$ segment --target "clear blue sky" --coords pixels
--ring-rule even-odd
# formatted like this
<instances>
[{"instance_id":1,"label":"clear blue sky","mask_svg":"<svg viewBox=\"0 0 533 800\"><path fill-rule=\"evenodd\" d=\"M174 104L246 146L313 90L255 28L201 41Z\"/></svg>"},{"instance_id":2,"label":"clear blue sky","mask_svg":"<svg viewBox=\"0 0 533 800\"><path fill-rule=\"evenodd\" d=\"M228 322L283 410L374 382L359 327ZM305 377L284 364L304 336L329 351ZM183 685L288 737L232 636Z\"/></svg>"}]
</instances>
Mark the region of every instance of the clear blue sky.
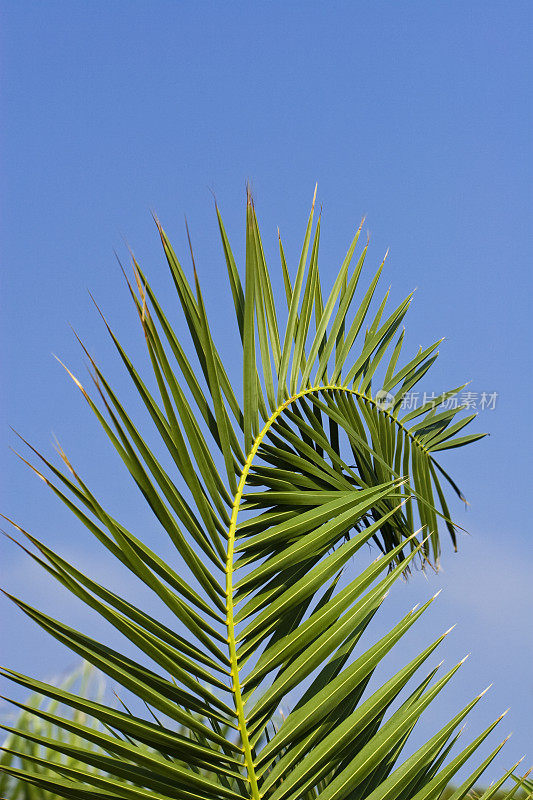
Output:
<instances>
[{"instance_id":1,"label":"clear blue sky","mask_svg":"<svg viewBox=\"0 0 533 800\"><path fill-rule=\"evenodd\" d=\"M457 556L445 547L442 574L426 583L420 575L394 596L400 610L443 587L437 606L417 636L426 642L433 629L459 624L444 654L449 660L473 653L446 701L454 708L494 679L495 685L478 714L478 726L512 705L505 731L516 731L499 766L532 750L532 680L531 415L532 380L531 335L533 182L532 97L533 3L520 0L469 2L213 2L4 0L1 4L2 94L2 447L2 510L87 568L130 591L132 587L7 449L16 444L8 424L50 453L54 433L94 488L110 495L126 516L131 512L129 489L100 433L51 353L55 353L82 374L82 358L66 323L71 322L123 389L126 384L86 290L90 288L132 352L142 353L142 344L112 250L125 254L125 238L163 293L173 302L149 209L155 209L180 253L187 256L183 217L187 214L215 331L230 364L234 339L228 332L229 309L210 189L215 192L237 251L242 254L245 181L252 181L268 254L277 269L276 230L278 223L294 261L316 180L323 209L322 270L330 276L342 257L355 223L365 214L372 241L368 263L374 266L390 246L385 282L399 299L418 286L408 323L412 348L447 336L428 390L440 391L470 379L472 392L498 392L496 409L483 411L476 425L492 437L445 459L472 503L467 511L455 505L455 518L470 531ZM73 657L1 601L1 662L44 678L64 669ZM47 582L8 542L1 544L1 584L94 634L99 624Z\"/></svg>"}]
</instances>

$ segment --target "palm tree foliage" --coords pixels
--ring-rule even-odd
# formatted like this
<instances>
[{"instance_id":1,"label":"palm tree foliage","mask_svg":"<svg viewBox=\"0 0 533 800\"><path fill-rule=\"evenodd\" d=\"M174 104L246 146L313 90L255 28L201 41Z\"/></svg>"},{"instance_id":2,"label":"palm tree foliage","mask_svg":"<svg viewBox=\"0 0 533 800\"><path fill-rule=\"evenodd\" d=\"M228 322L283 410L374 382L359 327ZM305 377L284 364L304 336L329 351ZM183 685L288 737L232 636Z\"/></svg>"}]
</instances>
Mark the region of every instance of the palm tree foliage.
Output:
<instances>
[{"instance_id":1,"label":"palm tree foliage","mask_svg":"<svg viewBox=\"0 0 533 800\"><path fill-rule=\"evenodd\" d=\"M23 766L38 775L55 775L52 765L59 763L71 766L75 760L54 749L35 744L30 738L34 735L38 735L46 739L65 742L72 746L79 745L81 740L75 731L77 726L82 725L90 727L101 728L100 723L79 709L61 707L59 700L46 701L41 694L32 694L24 703L24 709L18 713L16 719L8 722L4 718L5 728L12 728L13 732L8 734L4 742L4 751L0 753L0 767L18 767ZM101 703L105 698L105 680L86 662L61 678L59 685L65 690L75 691L80 697L93 698ZM10 775L6 770L0 773L0 797L7 800L54 800L54 794L31 786ZM58 711L62 713L63 721L72 723L66 728L55 724L47 719L47 714L57 715ZM38 754L44 763L40 765L30 760ZM44 716L37 716L36 711L44 712Z\"/></svg>"},{"instance_id":2,"label":"palm tree foliage","mask_svg":"<svg viewBox=\"0 0 533 800\"><path fill-rule=\"evenodd\" d=\"M83 768L85 764L77 761L76 756L62 753L45 745L33 743L32 738L36 733L48 741L61 740L68 743L70 751L81 742L76 727L82 724L99 732L105 732L106 728L98 720L77 709L61 706L62 718L60 725L49 721L49 715L58 713L60 705L57 700L46 700L42 695L34 694L24 703L27 709L20 712L14 724L15 733L9 734L5 742L6 749L0 756L0 765L16 767L22 765L37 777L47 777L53 783L56 771L54 767L59 761L69 767ZM62 689L75 691L80 698L104 701L109 693L104 677L84 661L80 666L66 675L59 684ZM0 774L0 796L5 800L54 800L56 793L39 789L4 772ZM488 794L493 800L510 800L511 796L518 800L525 800L533 791L533 784L525 778L513 776L515 783L508 791L497 788L503 782L498 780L498 785L489 787ZM469 800L479 800L483 795L483 790L477 789L468 793ZM442 794L442 800L449 800L456 790L449 788ZM105 750L93 743L92 748L95 753L105 754ZM40 763L27 759L38 756ZM138 747L148 749L146 745L138 743ZM180 734L186 734L186 730L180 729ZM15 748L18 755L14 755Z\"/></svg>"},{"instance_id":3,"label":"palm tree foliage","mask_svg":"<svg viewBox=\"0 0 533 800\"><path fill-rule=\"evenodd\" d=\"M314 227L314 199L297 268L292 279L280 238L279 245L287 312L277 303L266 263L253 201L248 194L246 213L246 262L241 280L218 208L217 217L242 350L242 392L235 391L212 336L196 268L191 285L161 226L156 222L193 348L182 342L138 263L132 256L135 281L129 288L144 334L157 391L140 374L106 321L111 338L173 466L169 472L154 448L149 446L105 375L89 355L95 385L94 397L71 375L183 563L177 571L103 507L61 449L62 469L32 448L43 467L31 466L101 543L168 607L176 625L167 625L87 575L22 528L26 552L66 588L91 607L141 651L139 662L13 597L15 604L39 625L139 699L151 712L115 708L9 670L2 673L12 681L99 721L92 727L40 707L31 710L55 729L73 732L75 743L34 730L22 734L35 748L19 766L4 762L5 773L66 798L178 798L182 800L312 800L435 800L494 728L499 719L454 755L459 726L482 696L476 697L421 747L402 760L402 753L420 716L458 670L462 662L439 677L438 668L424 667L447 634L442 634L374 691L367 688L377 667L431 605L433 598L408 613L371 646L357 647L391 586L415 564L438 564L441 530L446 528L455 547L456 531L445 497L448 486L462 498L457 485L437 461L438 451L460 447L483 436L463 432L473 416L439 405L462 386L406 414L401 400L424 376L437 356L438 342L402 360L403 322L411 296L392 311L374 298L383 262L365 290L359 289L368 243L355 255L363 223L356 232L329 294L324 293L318 269L320 218ZM375 543L381 555L349 579L344 568L367 543ZM502 745L498 745L451 797L465 798ZM43 746L67 757L51 762L41 754ZM16 759L16 737L5 748ZM280 718L279 708L291 704L290 714Z\"/></svg>"}]
</instances>

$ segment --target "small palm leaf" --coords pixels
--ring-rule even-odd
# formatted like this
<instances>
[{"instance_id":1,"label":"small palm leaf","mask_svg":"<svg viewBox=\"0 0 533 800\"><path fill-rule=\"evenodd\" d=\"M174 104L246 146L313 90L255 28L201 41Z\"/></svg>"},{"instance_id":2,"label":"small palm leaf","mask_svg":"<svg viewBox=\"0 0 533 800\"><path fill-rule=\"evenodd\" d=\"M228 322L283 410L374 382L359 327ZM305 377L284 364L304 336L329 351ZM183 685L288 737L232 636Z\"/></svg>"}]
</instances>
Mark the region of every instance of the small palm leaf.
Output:
<instances>
[{"instance_id":1,"label":"small palm leaf","mask_svg":"<svg viewBox=\"0 0 533 800\"><path fill-rule=\"evenodd\" d=\"M31 448L42 464L32 468L110 553L157 595L177 620L171 628L89 576L17 525L29 555L72 593L101 615L137 647L141 660L129 657L13 597L18 607L44 629L138 698L139 708L118 710L6 669L4 676L98 721L95 728L38 708L37 715L55 730L76 735L76 740L21 730L26 748L10 738L2 766L4 773L61 797L310 800L411 800L437 800L446 785L491 732L498 720L449 761L460 724L482 695L475 698L407 760L400 761L403 749L420 716L460 668L459 663L438 680L434 668L421 678L419 673L447 634L443 634L374 691L368 687L377 667L431 605L432 599L405 615L371 647L359 643L392 585L415 564L438 563L443 524L456 544L456 529L445 498L447 484L463 496L433 454L481 438L461 432L473 417L458 417L461 407L439 408L458 388L407 414L402 399L420 381L436 358L438 342L402 364L403 322L412 296L390 312L386 297L371 311L383 263L365 291L359 290L368 244L355 256L362 225L358 227L329 294L323 293L318 267L320 219L314 229L314 199L294 279L279 241L288 313L283 327L265 257L253 201L248 193L246 216L246 264L242 280L218 209L217 216L243 354L243 392L236 392L214 341L196 269L192 286L159 223L158 229L195 354L177 336L139 264L133 259L134 283L128 285L145 338L158 396L150 389L106 321L111 340L160 439L166 458L150 447L99 366L89 357L95 388L94 397L71 375L181 560L182 568L173 569L100 503L61 448L62 469ZM365 566L359 551L374 542L380 557ZM361 568L349 579L345 566L356 558ZM464 797L481 773L478 768L463 792Z\"/></svg>"}]
</instances>

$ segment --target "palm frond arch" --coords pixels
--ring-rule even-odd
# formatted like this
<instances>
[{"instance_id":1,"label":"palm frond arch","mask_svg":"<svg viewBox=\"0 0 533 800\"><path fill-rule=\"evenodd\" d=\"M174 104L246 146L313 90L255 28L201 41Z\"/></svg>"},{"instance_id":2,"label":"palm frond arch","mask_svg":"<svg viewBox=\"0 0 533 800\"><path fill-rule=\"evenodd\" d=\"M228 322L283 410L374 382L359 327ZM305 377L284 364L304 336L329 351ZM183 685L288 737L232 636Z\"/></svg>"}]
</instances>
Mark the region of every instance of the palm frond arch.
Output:
<instances>
[{"instance_id":1,"label":"palm frond arch","mask_svg":"<svg viewBox=\"0 0 533 800\"><path fill-rule=\"evenodd\" d=\"M401 326L412 297L386 313L387 296L370 313L383 262L354 306L369 242L351 268L363 224L357 230L327 298L323 297L318 266L320 217L313 231L314 199L293 281L279 240L288 316L283 337L252 198L247 194L245 276L241 280L218 208L217 216L243 354L242 404L238 399L212 337L196 268L192 288L159 221L158 229L196 356L196 367L168 319L139 263L132 256L136 287L128 285L143 329L159 397L154 396L108 324L111 338L177 472L170 474L147 444L99 366L90 358L99 402L73 377L140 491L187 567L187 577L175 570L101 505L62 450L63 470L34 450L47 469L35 470L98 540L162 600L177 620L173 629L91 578L20 526L30 556L138 647L155 664L152 670L13 597L20 608L52 635L100 669L166 720L163 724L75 696L8 669L2 674L22 685L89 713L105 727L98 730L77 727L77 735L91 745L76 747L77 768L61 763L54 779L57 796L260 800L437 800L455 773L492 731L499 719L449 761L458 726L480 699L476 697L401 765L399 756L417 720L463 663L436 680L436 667L405 697L401 693L447 635L443 633L373 693L365 691L376 668L432 603L433 598L407 613L384 637L360 654L356 646L393 584L415 561L438 563L441 523L456 543L456 527L448 510L442 479L461 497L458 487L436 460L437 451L463 446L483 435L462 432L474 417L439 405L463 389L457 387L402 416L402 398L424 377L437 355L438 341L399 366L404 336ZM343 568L366 542L377 543L381 555L348 580ZM46 778L27 769L4 768L46 790ZM296 692L299 698L285 719L276 717L281 703ZM480 774L477 768L456 799L465 798ZM72 724L48 712L36 711L67 730ZM72 757L66 743L45 743ZM483 763L486 767L499 751L499 745Z\"/></svg>"}]
</instances>

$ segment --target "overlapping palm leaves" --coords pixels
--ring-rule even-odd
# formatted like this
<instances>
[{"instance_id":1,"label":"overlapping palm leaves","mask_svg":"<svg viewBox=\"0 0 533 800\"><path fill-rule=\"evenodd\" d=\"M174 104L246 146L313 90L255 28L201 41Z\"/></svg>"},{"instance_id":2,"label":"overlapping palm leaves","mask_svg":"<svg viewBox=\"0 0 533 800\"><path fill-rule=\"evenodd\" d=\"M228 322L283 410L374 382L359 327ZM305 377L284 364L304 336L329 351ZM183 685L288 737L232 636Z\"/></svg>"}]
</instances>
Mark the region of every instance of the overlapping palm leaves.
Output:
<instances>
[{"instance_id":1,"label":"overlapping palm leaves","mask_svg":"<svg viewBox=\"0 0 533 800\"><path fill-rule=\"evenodd\" d=\"M6 669L5 677L94 717L106 730L75 726L79 742L73 747L35 735L30 740L76 758L76 767L55 763L53 779L26 768L4 767L7 772L62 797L311 800L435 800L500 720L452 757L458 727L480 698L475 698L419 749L402 762L400 756L419 717L460 668L460 663L438 679L436 667L419 674L447 634L442 634L375 691L366 690L377 667L433 602L410 611L372 646L356 647L391 587L414 563L437 563L440 551L440 529L447 528L455 546L457 533L444 495L447 487L462 493L434 457L441 450L462 446L482 436L462 431L473 418L439 404L460 391L461 386L406 414L401 399L421 380L436 358L438 342L402 362L403 322L411 296L392 311L373 300L383 263L365 290L360 288L368 243L355 255L362 226L356 232L329 295L324 294L318 268L320 218L313 229L314 201L293 280L279 241L287 310L282 316L267 268L253 202L247 197L245 281L240 277L218 209L218 220L242 350L242 392L236 392L213 340L196 269L192 286L159 223L158 229L195 354L177 335L140 265L133 259L135 282L129 287L145 337L158 397L139 373L109 325L110 336L163 445L166 459L147 443L99 366L91 358L96 399L72 376L141 493L181 557L183 569L174 570L99 502L60 447L63 469L33 450L44 466L32 466L94 536L165 604L176 620L170 627L88 576L21 527L28 553L64 586L114 626L152 662L152 669L13 598L28 616L139 699L155 716L111 709ZM348 579L345 567L367 542L379 546L381 556ZM500 748L498 746L463 785L454 800L465 797ZM68 730L69 721L48 713L47 721ZM279 723L279 707L289 704L292 711Z\"/></svg>"},{"instance_id":2,"label":"overlapping palm leaves","mask_svg":"<svg viewBox=\"0 0 533 800\"><path fill-rule=\"evenodd\" d=\"M77 709L62 706L55 700L47 700L37 693L27 699L24 705L29 710L23 710L9 724L16 733L9 733L4 743L6 750L0 754L0 765L17 768L21 766L38 777L51 777L53 783L55 776L54 766L59 761L70 767L84 768L83 764L72 757L44 745L36 745L32 739L35 734L40 734L43 741L63 741L72 747L80 744L80 737L77 732L80 723L95 731L106 732L106 727L96 719ZM79 698L106 700L109 693L104 678L85 662L62 678L59 684L62 689L75 691ZM506 775L484 791L480 789L472 790L468 795L469 800L479 800L483 797L493 800L526 800L533 792L533 784L526 777L522 778L512 775L513 785L505 791L501 787ZM46 791L19 780L6 772L0 772L0 796L5 800L54 800L56 793ZM49 721L49 716L61 711L61 726ZM442 800L449 800L457 790L449 787L442 796ZM43 763L37 764L27 759L38 755ZM95 752L105 753L98 745L93 745ZM136 747L144 747L139 742ZM182 735L187 732L179 730Z\"/></svg>"},{"instance_id":3,"label":"overlapping palm leaves","mask_svg":"<svg viewBox=\"0 0 533 800\"><path fill-rule=\"evenodd\" d=\"M1 767L25 768L42 777L44 772L54 776L54 771L51 767L59 761L71 766L75 761L55 749L39 746L32 741L32 736L37 734L45 740L62 741L72 746L79 745L82 741L75 731L79 725L100 728L100 724L80 710L73 710L67 707L61 708L59 702L55 700L46 701L40 694L32 694L24 703L25 708L17 714L17 707L14 707L15 719L1 718L8 731L13 730L6 737L4 743L5 750L0 753L0 797L6 800L54 800L55 794L31 786L18 780L6 771L1 771ZM59 679L59 685L65 690L75 691L80 697L97 699L100 703L105 697L105 680L87 662L82 664ZM46 715L62 713L64 725L58 726L48 720ZM29 759L38 755L46 761L46 765L36 765Z\"/></svg>"}]
</instances>

